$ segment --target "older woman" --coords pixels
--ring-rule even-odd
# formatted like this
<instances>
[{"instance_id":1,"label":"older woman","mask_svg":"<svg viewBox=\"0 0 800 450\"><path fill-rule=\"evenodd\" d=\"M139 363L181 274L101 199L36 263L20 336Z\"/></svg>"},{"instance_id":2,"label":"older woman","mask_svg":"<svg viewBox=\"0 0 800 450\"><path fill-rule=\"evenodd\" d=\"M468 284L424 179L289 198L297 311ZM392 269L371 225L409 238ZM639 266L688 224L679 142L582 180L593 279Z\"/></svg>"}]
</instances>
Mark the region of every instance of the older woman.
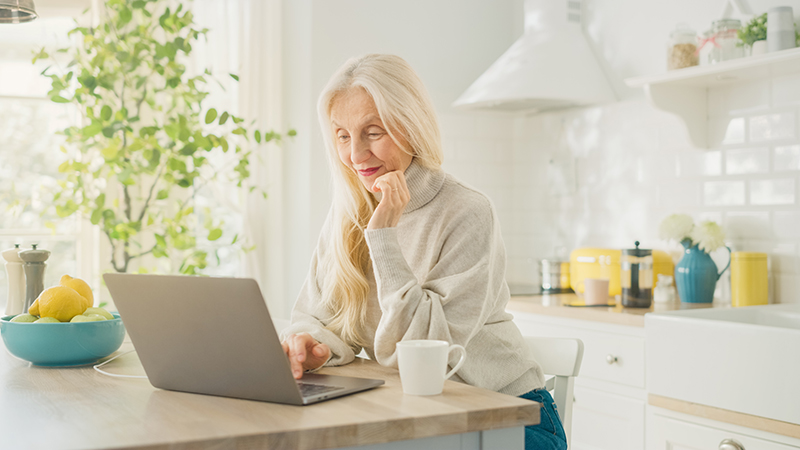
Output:
<instances>
[{"instance_id":1,"label":"older woman","mask_svg":"<svg viewBox=\"0 0 800 450\"><path fill-rule=\"evenodd\" d=\"M469 357L453 379L469 384L542 402L541 425L526 428L526 448L566 448L566 439L552 399L545 389L541 368L527 354L522 336L505 309L510 294L505 279L505 252L498 220L489 199L441 170L442 152L436 114L425 88L413 69L398 56L374 54L348 60L333 76L319 97L318 111L334 183L333 204L325 222L312 261L309 275L292 312L292 324L284 333L284 346L296 377L325 365L349 364L362 349L372 359L385 366L397 367L396 342L412 339L438 339L465 346Z\"/></svg>"}]
</instances>

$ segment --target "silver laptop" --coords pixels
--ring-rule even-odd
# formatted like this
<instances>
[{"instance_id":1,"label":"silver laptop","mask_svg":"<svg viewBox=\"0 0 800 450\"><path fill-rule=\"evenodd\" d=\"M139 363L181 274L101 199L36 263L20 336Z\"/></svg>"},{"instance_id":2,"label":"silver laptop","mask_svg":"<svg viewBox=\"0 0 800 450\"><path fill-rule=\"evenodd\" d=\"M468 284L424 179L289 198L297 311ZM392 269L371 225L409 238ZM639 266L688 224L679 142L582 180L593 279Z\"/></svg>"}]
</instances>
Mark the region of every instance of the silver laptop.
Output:
<instances>
[{"instance_id":1,"label":"silver laptop","mask_svg":"<svg viewBox=\"0 0 800 450\"><path fill-rule=\"evenodd\" d=\"M296 405L305 405L366 390L385 384L382 380L305 373L301 380L295 380L258 285L254 279L130 274L109 274L103 277L151 384L155 387L163 389Z\"/></svg>"}]
</instances>

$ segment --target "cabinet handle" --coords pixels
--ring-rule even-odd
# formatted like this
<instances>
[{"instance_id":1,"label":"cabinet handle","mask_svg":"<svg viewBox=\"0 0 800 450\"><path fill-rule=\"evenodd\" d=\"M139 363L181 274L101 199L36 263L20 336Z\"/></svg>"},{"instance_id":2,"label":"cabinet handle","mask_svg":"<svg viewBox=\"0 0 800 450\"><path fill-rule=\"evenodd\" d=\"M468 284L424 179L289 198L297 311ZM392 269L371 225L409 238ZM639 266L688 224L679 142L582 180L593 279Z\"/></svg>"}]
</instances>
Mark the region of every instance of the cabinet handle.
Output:
<instances>
[{"instance_id":1,"label":"cabinet handle","mask_svg":"<svg viewBox=\"0 0 800 450\"><path fill-rule=\"evenodd\" d=\"M618 362L619 361L618 357L611 354L608 354L606 358L606 362L610 365Z\"/></svg>"},{"instance_id":2,"label":"cabinet handle","mask_svg":"<svg viewBox=\"0 0 800 450\"><path fill-rule=\"evenodd\" d=\"M719 445L718 450L745 450L745 448L742 444L735 440L731 439L723 439Z\"/></svg>"}]
</instances>

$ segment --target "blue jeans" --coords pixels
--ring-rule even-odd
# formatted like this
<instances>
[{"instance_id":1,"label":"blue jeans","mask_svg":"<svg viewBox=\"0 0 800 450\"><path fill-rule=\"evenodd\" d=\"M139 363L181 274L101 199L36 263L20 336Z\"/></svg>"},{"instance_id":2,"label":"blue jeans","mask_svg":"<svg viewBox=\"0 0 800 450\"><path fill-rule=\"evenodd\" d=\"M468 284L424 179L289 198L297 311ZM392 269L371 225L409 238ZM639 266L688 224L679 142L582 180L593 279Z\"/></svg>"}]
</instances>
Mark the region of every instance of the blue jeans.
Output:
<instances>
[{"instance_id":1,"label":"blue jeans","mask_svg":"<svg viewBox=\"0 0 800 450\"><path fill-rule=\"evenodd\" d=\"M564 429L557 411L556 405L551 395L545 388L534 390L520 396L522 398L534 401L541 403L540 418L540 424L525 427L525 450L567 450L567 442Z\"/></svg>"}]
</instances>

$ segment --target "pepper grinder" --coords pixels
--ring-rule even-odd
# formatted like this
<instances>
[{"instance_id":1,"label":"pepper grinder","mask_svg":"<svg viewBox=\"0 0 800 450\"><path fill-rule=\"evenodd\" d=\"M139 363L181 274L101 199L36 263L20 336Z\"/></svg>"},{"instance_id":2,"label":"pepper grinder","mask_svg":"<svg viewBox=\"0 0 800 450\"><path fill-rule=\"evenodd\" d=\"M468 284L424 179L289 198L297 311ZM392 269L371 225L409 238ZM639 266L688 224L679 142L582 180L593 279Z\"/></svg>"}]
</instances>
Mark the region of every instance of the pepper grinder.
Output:
<instances>
[{"instance_id":1,"label":"pepper grinder","mask_svg":"<svg viewBox=\"0 0 800 450\"><path fill-rule=\"evenodd\" d=\"M27 312L30 307L44 289L44 275L46 266L45 262L51 254L48 250L37 249L37 244L33 244L31 250L20 251L19 256L24 263L24 270L26 281L26 292L25 301L23 305L23 311Z\"/></svg>"},{"instance_id":2,"label":"pepper grinder","mask_svg":"<svg viewBox=\"0 0 800 450\"><path fill-rule=\"evenodd\" d=\"M17 315L22 313L26 294L25 287L25 277L23 269L23 262L19 255L20 251L20 244L15 244L14 248L3 251L2 255L6 262L5 265L8 283L8 291L5 315Z\"/></svg>"}]
</instances>

